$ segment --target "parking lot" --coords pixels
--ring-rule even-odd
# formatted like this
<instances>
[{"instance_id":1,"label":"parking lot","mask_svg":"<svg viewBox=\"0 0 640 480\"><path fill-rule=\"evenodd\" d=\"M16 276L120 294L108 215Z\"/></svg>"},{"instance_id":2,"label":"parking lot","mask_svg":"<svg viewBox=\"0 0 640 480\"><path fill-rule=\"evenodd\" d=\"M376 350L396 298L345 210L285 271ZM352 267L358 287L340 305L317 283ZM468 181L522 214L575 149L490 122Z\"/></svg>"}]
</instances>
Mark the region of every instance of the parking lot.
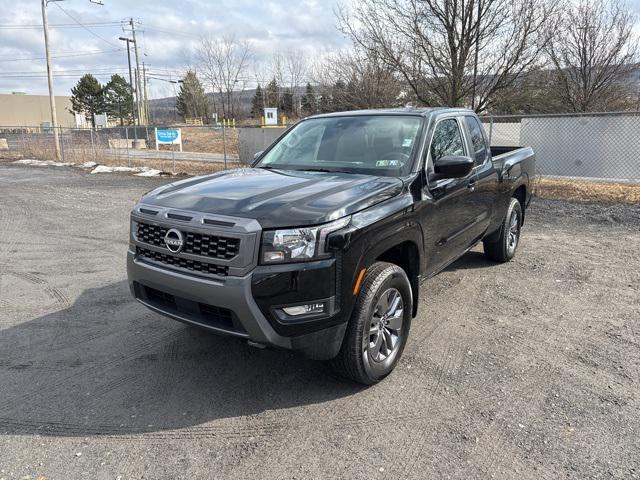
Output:
<instances>
[{"instance_id":1,"label":"parking lot","mask_svg":"<svg viewBox=\"0 0 640 480\"><path fill-rule=\"evenodd\" d=\"M129 210L143 193L170 178L151 179L122 175L90 175L75 168L35 168L0 163L0 479L230 478L282 479L335 478L577 478L640 478L640 206L584 204L535 199L528 213L518 254L510 264L492 265L477 247L422 287L420 306L404 356L393 374L377 386L364 388L336 377L328 367L287 352L255 349L239 340L210 335L157 315L131 300L125 272Z\"/></svg>"}]
</instances>

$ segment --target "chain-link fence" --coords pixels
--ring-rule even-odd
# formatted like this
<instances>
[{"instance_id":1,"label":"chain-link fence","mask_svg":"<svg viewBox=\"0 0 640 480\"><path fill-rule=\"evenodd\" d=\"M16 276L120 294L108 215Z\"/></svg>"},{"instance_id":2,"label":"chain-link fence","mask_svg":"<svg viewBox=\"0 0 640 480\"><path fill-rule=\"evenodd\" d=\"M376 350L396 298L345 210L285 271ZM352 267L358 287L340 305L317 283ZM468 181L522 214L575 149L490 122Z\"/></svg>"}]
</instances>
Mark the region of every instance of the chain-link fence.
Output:
<instances>
[{"instance_id":1,"label":"chain-link fence","mask_svg":"<svg viewBox=\"0 0 640 480\"><path fill-rule=\"evenodd\" d=\"M89 162L114 166L149 166L166 171L184 171L184 164L200 163L199 171L214 171L248 164L256 151L263 149L275 138L270 135L255 135L264 129L256 128L239 128L216 126L123 126L97 129L85 128L59 128L60 161L65 163L82 164ZM54 134L52 128L30 127L0 127L0 150L4 143L8 152L30 159L43 160L55 160ZM180 129L182 144L156 144L156 128L163 130L168 129ZM244 138L245 147L241 148L239 138ZM241 130L251 132L243 136Z\"/></svg>"},{"instance_id":2,"label":"chain-link fence","mask_svg":"<svg viewBox=\"0 0 640 480\"><path fill-rule=\"evenodd\" d=\"M543 176L640 183L640 112L565 114L517 116L483 116L482 120L493 146L531 146L536 153L538 174ZM98 129L59 129L63 162L79 164L90 161L117 166L138 166L147 165L167 171L190 171L180 168L187 162L205 165L196 171L212 171L250 164L255 153L265 149L284 132L283 128L238 127L206 126L158 126L158 128L180 128L182 136L182 152L177 145L155 145L155 126L141 127L118 127ZM9 149L27 158L51 160L55 158L52 130L35 127L0 127L0 149L5 138Z\"/></svg>"},{"instance_id":3,"label":"chain-link fence","mask_svg":"<svg viewBox=\"0 0 640 480\"><path fill-rule=\"evenodd\" d=\"M563 114L516 116L483 116L482 120L493 146L531 146L536 154L536 170L539 175L551 177L566 177L587 180L597 180L631 182L640 182L640 112L614 113Z\"/></svg>"}]
</instances>

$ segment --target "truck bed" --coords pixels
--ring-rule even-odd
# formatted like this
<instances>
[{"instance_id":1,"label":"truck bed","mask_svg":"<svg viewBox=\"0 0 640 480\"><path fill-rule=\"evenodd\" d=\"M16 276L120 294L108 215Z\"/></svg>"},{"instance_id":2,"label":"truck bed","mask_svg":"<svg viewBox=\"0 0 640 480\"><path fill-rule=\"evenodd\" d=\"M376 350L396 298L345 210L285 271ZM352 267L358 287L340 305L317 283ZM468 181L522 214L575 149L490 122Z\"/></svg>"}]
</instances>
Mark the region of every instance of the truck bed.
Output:
<instances>
[{"instance_id":1,"label":"truck bed","mask_svg":"<svg viewBox=\"0 0 640 480\"><path fill-rule=\"evenodd\" d=\"M512 152L519 149L525 148L526 147L518 146L491 146L490 148L491 154L493 158L499 157L504 154Z\"/></svg>"}]
</instances>

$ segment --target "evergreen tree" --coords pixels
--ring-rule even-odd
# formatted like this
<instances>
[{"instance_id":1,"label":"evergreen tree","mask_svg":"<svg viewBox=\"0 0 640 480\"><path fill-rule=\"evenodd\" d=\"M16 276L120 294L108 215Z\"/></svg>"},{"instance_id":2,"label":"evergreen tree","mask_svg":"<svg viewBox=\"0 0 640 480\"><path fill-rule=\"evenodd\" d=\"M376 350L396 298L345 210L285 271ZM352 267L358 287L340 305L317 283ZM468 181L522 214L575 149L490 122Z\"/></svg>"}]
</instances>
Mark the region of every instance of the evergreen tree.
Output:
<instances>
[{"instance_id":1,"label":"evergreen tree","mask_svg":"<svg viewBox=\"0 0 640 480\"><path fill-rule=\"evenodd\" d=\"M208 101L201 83L197 77L195 71L189 70L181 82L180 90L176 99L176 107L179 114L184 118L202 118L208 121Z\"/></svg>"},{"instance_id":2,"label":"evergreen tree","mask_svg":"<svg viewBox=\"0 0 640 480\"><path fill-rule=\"evenodd\" d=\"M333 106L332 107L334 111L342 111L349 110L349 103L347 100L347 90L345 82L342 80L337 80L333 86L331 94Z\"/></svg>"},{"instance_id":3,"label":"evergreen tree","mask_svg":"<svg viewBox=\"0 0 640 480\"><path fill-rule=\"evenodd\" d=\"M278 107L280 102L279 87L275 78L273 78L269 83L266 88L265 93L265 107Z\"/></svg>"},{"instance_id":4,"label":"evergreen tree","mask_svg":"<svg viewBox=\"0 0 640 480\"><path fill-rule=\"evenodd\" d=\"M84 114L87 121L91 122L91 125L95 127L95 123L94 114L99 113L103 113L105 109L104 94L104 90L102 86L94 76L90 74L86 74L81 77L76 86L71 89L72 96L71 97L72 109L73 113Z\"/></svg>"},{"instance_id":5,"label":"evergreen tree","mask_svg":"<svg viewBox=\"0 0 640 480\"><path fill-rule=\"evenodd\" d=\"M258 84L252 101L251 116L253 118L259 118L262 116L264 107L264 94L260 84Z\"/></svg>"},{"instance_id":6,"label":"evergreen tree","mask_svg":"<svg viewBox=\"0 0 640 480\"><path fill-rule=\"evenodd\" d=\"M302 111L304 115L312 115L316 113L318 108L314 90L311 84L307 82L305 93L302 98L301 105Z\"/></svg>"},{"instance_id":7,"label":"evergreen tree","mask_svg":"<svg viewBox=\"0 0 640 480\"><path fill-rule=\"evenodd\" d=\"M282 114L287 116L291 116L293 112L294 108L294 101L293 94L290 89L286 88L280 98L279 108Z\"/></svg>"},{"instance_id":8,"label":"evergreen tree","mask_svg":"<svg viewBox=\"0 0 640 480\"><path fill-rule=\"evenodd\" d=\"M326 89L322 94L319 101L318 105L318 109L320 113L328 113L334 111L332 98L329 92Z\"/></svg>"},{"instance_id":9,"label":"evergreen tree","mask_svg":"<svg viewBox=\"0 0 640 480\"><path fill-rule=\"evenodd\" d=\"M104 88L104 99L106 111L109 116L119 119L120 125L124 125L124 118L129 119L132 115L132 97L129 83L121 75L114 74Z\"/></svg>"}]
</instances>

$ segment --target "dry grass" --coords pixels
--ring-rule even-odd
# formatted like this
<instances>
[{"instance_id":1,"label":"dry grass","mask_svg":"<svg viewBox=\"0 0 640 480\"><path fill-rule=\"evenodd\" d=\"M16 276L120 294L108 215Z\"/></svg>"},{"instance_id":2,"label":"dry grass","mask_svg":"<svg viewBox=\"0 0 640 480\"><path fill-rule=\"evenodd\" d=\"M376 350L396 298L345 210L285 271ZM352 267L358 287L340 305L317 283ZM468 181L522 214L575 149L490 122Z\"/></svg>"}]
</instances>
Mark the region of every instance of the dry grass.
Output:
<instances>
[{"instance_id":1,"label":"dry grass","mask_svg":"<svg viewBox=\"0 0 640 480\"><path fill-rule=\"evenodd\" d=\"M557 179L540 178L536 179L535 195L541 198L550 199L574 201L584 201L604 203L617 203L640 204L640 184L629 184L606 182L586 181L582 181L570 179Z\"/></svg>"},{"instance_id":2,"label":"dry grass","mask_svg":"<svg viewBox=\"0 0 640 480\"><path fill-rule=\"evenodd\" d=\"M238 129L225 129L224 143L221 129L215 129L211 127L198 127L180 126L183 144L183 151L187 152L212 153L223 154L225 146L227 154L232 155L238 155L239 150L238 141ZM172 146L168 145L161 145L159 149L166 150L171 150Z\"/></svg>"},{"instance_id":3,"label":"dry grass","mask_svg":"<svg viewBox=\"0 0 640 480\"><path fill-rule=\"evenodd\" d=\"M191 175L201 175L220 171L224 169L224 164L211 162L189 161L175 161L175 163L170 159L153 159L131 158L129 162L125 156L119 158L115 157L106 157L98 162L102 165L115 166L146 167L168 173ZM241 163L227 162L227 168L230 169L242 167Z\"/></svg>"},{"instance_id":4,"label":"dry grass","mask_svg":"<svg viewBox=\"0 0 640 480\"><path fill-rule=\"evenodd\" d=\"M563 179L538 178L535 183L535 195L540 198L584 202L640 204L640 184L631 184ZM126 154L119 157L101 155L101 151L97 149L95 157L89 144L85 152L81 147L65 154L65 161L79 164L88 161L95 161L101 165L114 166L149 167L163 172L190 175L199 175L218 172L224 169L224 165L220 163L193 161L173 161L169 159L147 159L135 158L127 159ZM9 162L24 158L50 160L54 158L52 149L37 145L32 145L24 151L0 151L0 162ZM198 130L191 138L195 142L204 142L197 145L203 148L210 148L209 152L215 153L215 143L204 130L196 127L186 127L190 130ZM240 163L228 162L228 169L242 167ZM237 133L234 139L237 146Z\"/></svg>"},{"instance_id":5,"label":"dry grass","mask_svg":"<svg viewBox=\"0 0 640 480\"><path fill-rule=\"evenodd\" d=\"M91 145L90 139L74 138L71 149L68 142L64 151L64 162L79 164L91 161L108 166L145 167L156 169L163 172L190 175L198 175L217 172L224 169L224 165L219 163L196 161L188 161L164 159L127 158L126 150L120 150L120 154L113 155L113 152L99 146L95 148ZM55 153L52 142L38 141L38 137L26 134L23 141L19 146L19 150L6 150L0 151L0 162L8 162L22 159L55 160ZM212 130L193 127L187 127L189 137L195 144L190 144L194 147L210 153L217 153L217 147L222 154L222 138L220 133L218 142L217 133L211 134ZM227 147L235 145L237 150L237 132L227 136L229 129L226 134ZM240 167L244 165L231 161L227 161L227 169ZM109 139L103 139L102 145L107 144Z\"/></svg>"},{"instance_id":6,"label":"dry grass","mask_svg":"<svg viewBox=\"0 0 640 480\"><path fill-rule=\"evenodd\" d=\"M0 162L9 162L22 159L25 157L22 153L12 150L0 150Z\"/></svg>"}]
</instances>

